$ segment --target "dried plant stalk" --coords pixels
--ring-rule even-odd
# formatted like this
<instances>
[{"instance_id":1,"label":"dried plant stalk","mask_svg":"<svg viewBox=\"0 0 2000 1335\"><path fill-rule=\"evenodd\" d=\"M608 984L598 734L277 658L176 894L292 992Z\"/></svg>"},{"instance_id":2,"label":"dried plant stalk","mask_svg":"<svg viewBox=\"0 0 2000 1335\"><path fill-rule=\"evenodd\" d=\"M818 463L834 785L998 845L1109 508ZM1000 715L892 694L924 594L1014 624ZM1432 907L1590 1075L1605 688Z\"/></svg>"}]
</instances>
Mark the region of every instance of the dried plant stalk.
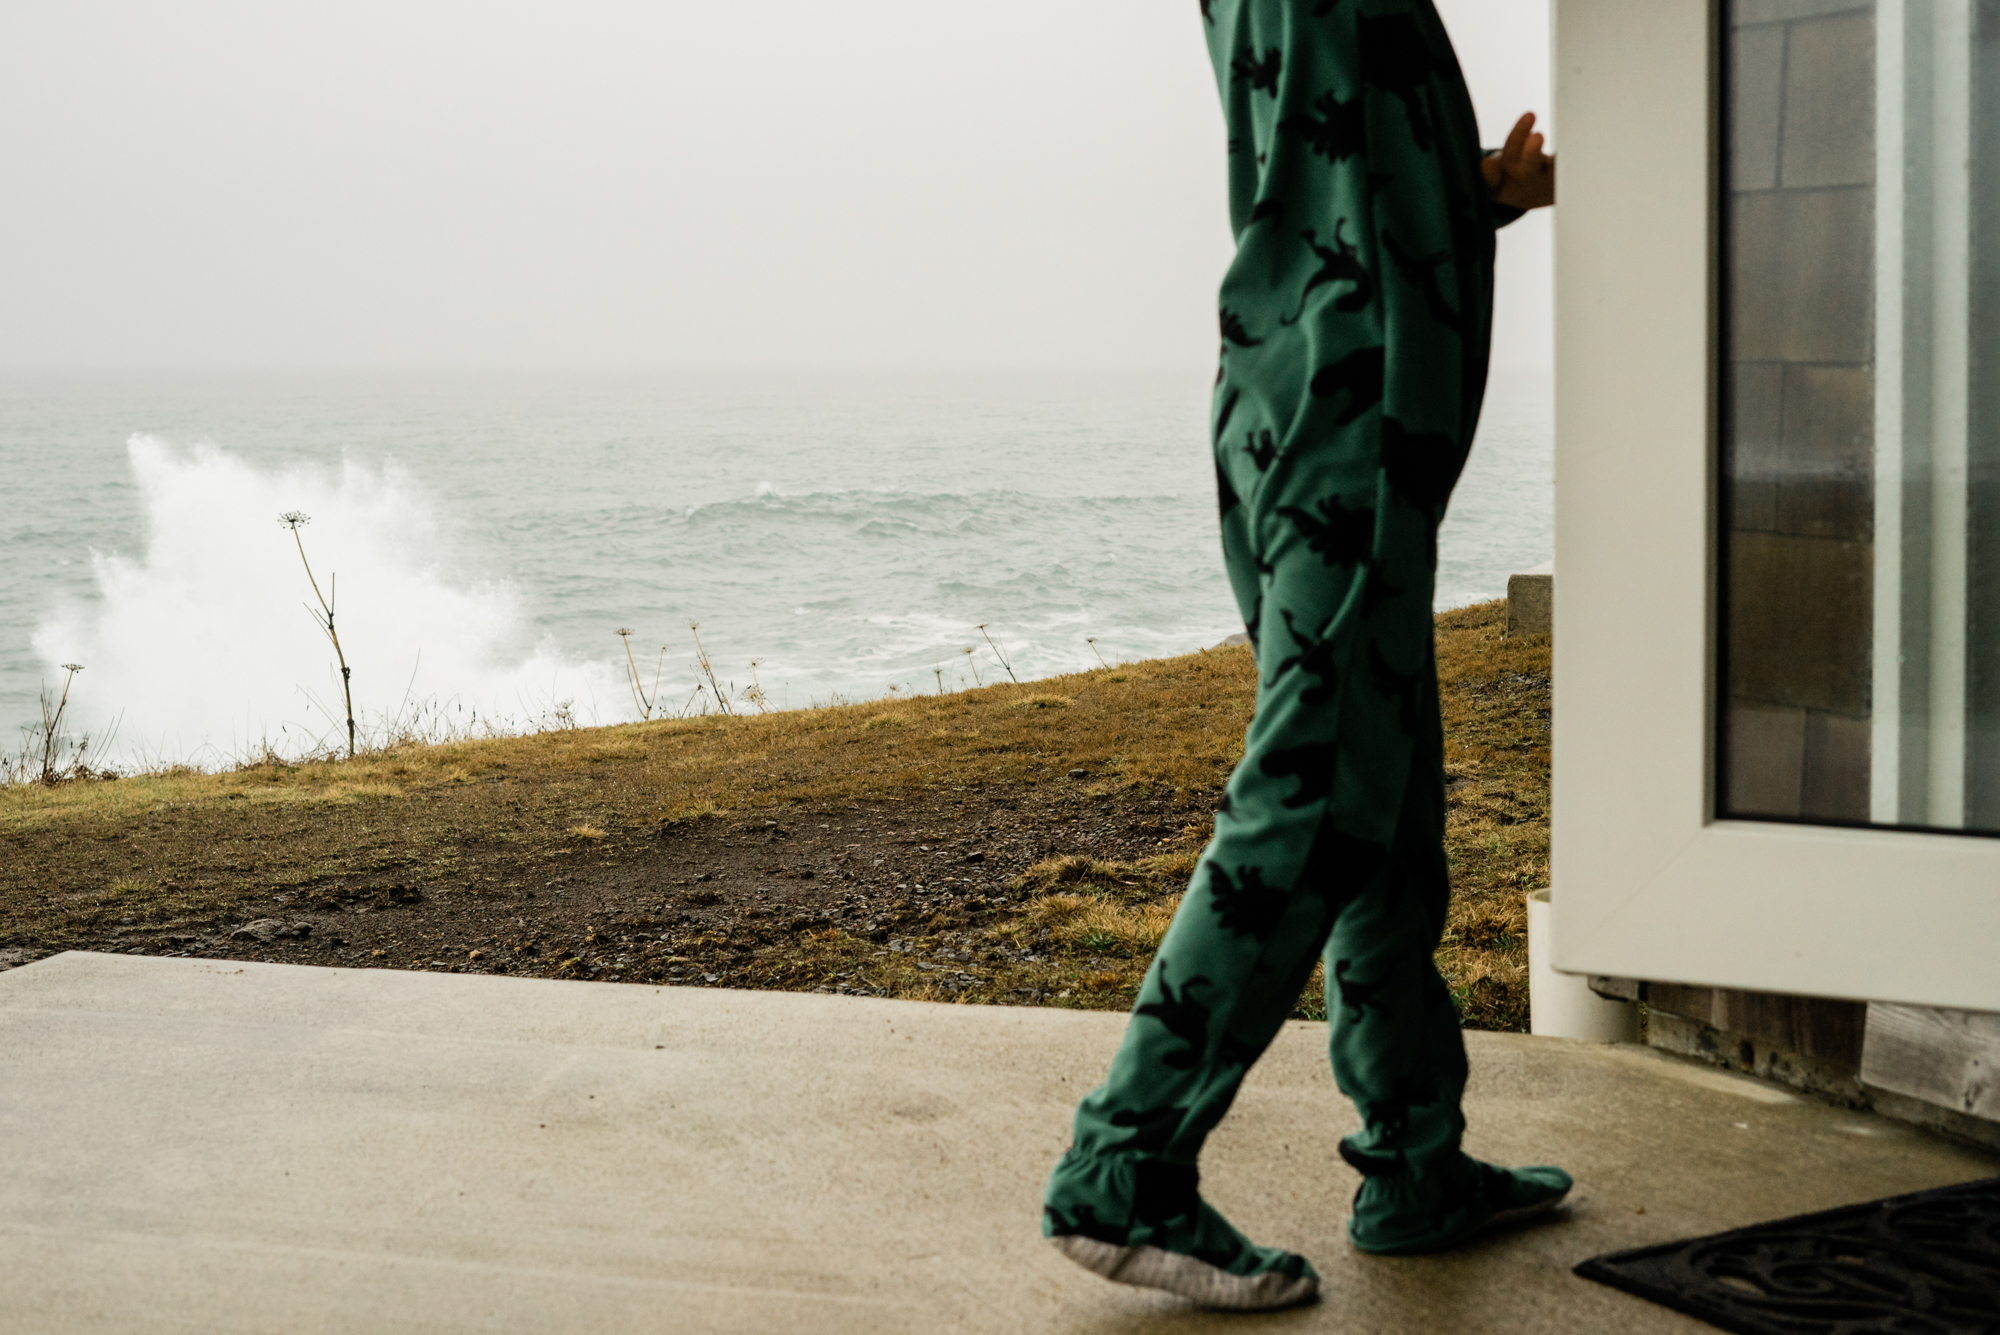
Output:
<instances>
[{"instance_id":1,"label":"dried plant stalk","mask_svg":"<svg viewBox=\"0 0 2000 1335\"><path fill-rule=\"evenodd\" d=\"M726 695L715 676L711 662L699 638L697 621L688 623L697 647L697 664L707 679L718 707L722 713L733 716L734 711Z\"/></svg>"},{"instance_id":2,"label":"dried plant stalk","mask_svg":"<svg viewBox=\"0 0 2000 1335\"><path fill-rule=\"evenodd\" d=\"M341 672L345 707L349 758L354 758L356 751L356 729L351 692L351 669L345 660L335 627L335 605L337 598L337 575L329 576L332 599L322 594L303 550L299 529L310 522L309 516L299 511L290 511L279 516L280 524L292 532L302 561L324 618L322 625L318 616L314 617L334 647Z\"/></svg>"},{"instance_id":3,"label":"dried plant stalk","mask_svg":"<svg viewBox=\"0 0 2000 1335\"><path fill-rule=\"evenodd\" d=\"M1011 680L1019 685L1019 680L1003 652L988 632L986 623L981 623L977 628L987 640L1001 666L1006 670Z\"/></svg>"}]
</instances>

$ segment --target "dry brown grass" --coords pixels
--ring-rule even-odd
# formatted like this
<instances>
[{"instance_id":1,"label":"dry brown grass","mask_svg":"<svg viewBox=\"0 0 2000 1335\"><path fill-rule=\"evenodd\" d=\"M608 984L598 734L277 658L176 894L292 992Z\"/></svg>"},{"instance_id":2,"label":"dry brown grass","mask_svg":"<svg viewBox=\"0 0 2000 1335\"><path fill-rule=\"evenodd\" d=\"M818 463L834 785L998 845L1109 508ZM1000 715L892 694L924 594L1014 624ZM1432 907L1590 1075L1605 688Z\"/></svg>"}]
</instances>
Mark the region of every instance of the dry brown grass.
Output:
<instances>
[{"instance_id":1,"label":"dry brown grass","mask_svg":"<svg viewBox=\"0 0 2000 1335\"><path fill-rule=\"evenodd\" d=\"M1439 618L1438 659L1450 786L1446 841L1454 888L1453 906L1438 962L1469 1026L1525 1030L1527 1021L1526 893L1548 885L1551 643L1548 635L1504 638L1505 602L1494 602L1447 613Z\"/></svg>"},{"instance_id":2,"label":"dry brown grass","mask_svg":"<svg viewBox=\"0 0 2000 1335\"><path fill-rule=\"evenodd\" d=\"M1504 638L1504 604L1485 604L1439 617L1439 663L1450 788L1446 839L1455 893L1438 962L1468 1027L1520 1031L1527 1023L1525 894L1548 883L1549 637ZM1038 985L1009 978L1010 991L1030 986L1065 1004L1127 1007L1176 907L1206 830L1189 830L1176 851L1138 862L1105 862L1074 855L1045 860L1016 881L1016 888L1030 897L1024 913L985 934L996 943L1069 965ZM1325 1018L1323 969L1316 968L1294 1014L1311 1020Z\"/></svg>"},{"instance_id":3,"label":"dry brown grass","mask_svg":"<svg viewBox=\"0 0 2000 1335\"><path fill-rule=\"evenodd\" d=\"M52 950L95 941L118 922L160 928L240 919L271 899L329 884L425 887L433 895L492 895L546 870L734 813L807 809L949 791L978 797L1079 781L1087 790L1168 789L1212 800L1239 753L1256 683L1248 650L1232 649L951 694L743 717L712 716L397 749L344 762L261 764L225 774L174 773L100 783L0 788L0 945ZM1440 962L1471 1025L1517 1029L1525 1020L1524 892L1545 883L1548 851L1548 639L1501 639L1502 606L1491 603L1440 617L1439 654L1452 781L1448 841L1458 895ZM923 948L994 957L981 986L947 989L899 952L833 930L796 936L744 980L777 987L844 985L901 995L1125 1006L1207 833L1199 821L1162 839L1159 856L1120 863L1065 857L1035 867L1020 887L1027 901L957 932L921 927Z\"/></svg>"}]
</instances>

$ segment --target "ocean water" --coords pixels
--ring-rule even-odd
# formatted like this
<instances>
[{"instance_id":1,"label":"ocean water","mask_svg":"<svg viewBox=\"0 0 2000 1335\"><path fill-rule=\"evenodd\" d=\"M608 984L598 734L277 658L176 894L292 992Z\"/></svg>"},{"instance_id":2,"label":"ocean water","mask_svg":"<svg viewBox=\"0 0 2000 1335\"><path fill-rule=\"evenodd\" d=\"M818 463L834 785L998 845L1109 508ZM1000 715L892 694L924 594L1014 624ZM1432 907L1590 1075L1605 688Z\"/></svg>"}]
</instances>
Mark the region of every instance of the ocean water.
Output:
<instances>
[{"instance_id":1,"label":"ocean water","mask_svg":"<svg viewBox=\"0 0 2000 1335\"><path fill-rule=\"evenodd\" d=\"M510 729L637 717L620 627L648 691L667 712L703 707L692 622L726 692L759 684L773 707L957 688L1014 673L1024 680L1092 665L1190 651L1241 628L1221 568L1205 429L1209 378L1198 374L953 375L675 374L11 374L0 378L0 726L33 720L40 688L61 686L64 663L82 663L69 702L77 729L112 738L107 760L221 764L267 745L296 754L328 740L344 727L333 654L305 606L314 595L281 511L311 516L298 535L322 588L331 590L364 730L398 718L426 728ZM1547 376L1497 376L1470 464L1440 540L1439 607L1499 596L1507 576L1552 554L1551 389Z\"/></svg>"}]
</instances>

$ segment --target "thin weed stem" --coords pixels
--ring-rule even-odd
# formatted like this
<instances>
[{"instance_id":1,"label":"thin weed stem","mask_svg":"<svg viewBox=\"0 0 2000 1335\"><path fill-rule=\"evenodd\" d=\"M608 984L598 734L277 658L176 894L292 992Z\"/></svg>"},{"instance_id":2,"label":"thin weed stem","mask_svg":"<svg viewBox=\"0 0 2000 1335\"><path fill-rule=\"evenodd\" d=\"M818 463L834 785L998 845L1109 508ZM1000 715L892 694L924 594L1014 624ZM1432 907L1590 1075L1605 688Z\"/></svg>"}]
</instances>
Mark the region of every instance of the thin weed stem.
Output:
<instances>
[{"instance_id":1,"label":"thin weed stem","mask_svg":"<svg viewBox=\"0 0 2000 1335\"><path fill-rule=\"evenodd\" d=\"M351 669L347 664L335 628L335 605L337 601L337 575L330 576L329 595L322 595L304 551L299 529L310 522L309 516L298 510L281 514L278 522L292 532L304 567L324 617L324 624L320 627L327 635L335 650L341 673L345 703L349 758L353 759L356 753L356 729L351 692ZM319 617L314 617L315 623L319 625Z\"/></svg>"},{"instance_id":2,"label":"thin weed stem","mask_svg":"<svg viewBox=\"0 0 2000 1335\"><path fill-rule=\"evenodd\" d=\"M1001 665L1015 683L1019 685L1019 679L1014 673L1010 663L1003 652L988 632L986 623L981 623L978 628L987 641Z\"/></svg>"},{"instance_id":3,"label":"thin weed stem","mask_svg":"<svg viewBox=\"0 0 2000 1335\"><path fill-rule=\"evenodd\" d=\"M767 697L757 676L757 669L761 663L762 659L752 659L748 665L753 679L752 687L740 692L741 697L756 705L760 713L770 713Z\"/></svg>"},{"instance_id":4,"label":"thin weed stem","mask_svg":"<svg viewBox=\"0 0 2000 1335\"><path fill-rule=\"evenodd\" d=\"M711 662L699 638L698 631L698 622L690 621L688 625L697 647L697 665L707 678L718 708L725 715L734 715L734 710L715 676Z\"/></svg>"},{"instance_id":5,"label":"thin weed stem","mask_svg":"<svg viewBox=\"0 0 2000 1335\"><path fill-rule=\"evenodd\" d=\"M654 700L648 697L636 667L636 662L631 652L629 640L632 633L630 629L621 627L615 633L621 638L628 658L628 681L636 704L640 709L642 720L650 720ZM656 675L654 698L657 696L657 673Z\"/></svg>"},{"instance_id":6,"label":"thin weed stem","mask_svg":"<svg viewBox=\"0 0 2000 1335\"><path fill-rule=\"evenodd\" d=\"M66 674L61 694L53 714L49 711L45 693L41 701L43 720L43 754L40 779L44 785L53 786L62 780L56 766L56 758L59 747L60 724L72 682L76 674L82 670L82 664L63 664ZM82 747L77 758L80 764Z\"/></svg>"}]
</instances>

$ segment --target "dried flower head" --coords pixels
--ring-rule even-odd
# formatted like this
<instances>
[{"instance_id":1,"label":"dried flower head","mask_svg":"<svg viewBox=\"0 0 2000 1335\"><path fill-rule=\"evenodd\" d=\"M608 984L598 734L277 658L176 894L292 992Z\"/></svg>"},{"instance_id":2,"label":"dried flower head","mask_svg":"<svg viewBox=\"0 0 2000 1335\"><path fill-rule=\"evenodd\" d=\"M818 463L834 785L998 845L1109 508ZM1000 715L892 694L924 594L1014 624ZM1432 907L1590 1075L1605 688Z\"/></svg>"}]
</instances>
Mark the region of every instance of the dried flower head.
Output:
<instances>
[{"instance_id":1,"label":"dried flower head","mask_svg":"<svg viewBox=\"0 0 2000 1335\"><path fill-rule=\"evenodd\" d=\"M282 526L294 531L310 522L310 517L303 512L294 510L282 513L279 517L279 521Z\"/></svg>"}]
</instances>

